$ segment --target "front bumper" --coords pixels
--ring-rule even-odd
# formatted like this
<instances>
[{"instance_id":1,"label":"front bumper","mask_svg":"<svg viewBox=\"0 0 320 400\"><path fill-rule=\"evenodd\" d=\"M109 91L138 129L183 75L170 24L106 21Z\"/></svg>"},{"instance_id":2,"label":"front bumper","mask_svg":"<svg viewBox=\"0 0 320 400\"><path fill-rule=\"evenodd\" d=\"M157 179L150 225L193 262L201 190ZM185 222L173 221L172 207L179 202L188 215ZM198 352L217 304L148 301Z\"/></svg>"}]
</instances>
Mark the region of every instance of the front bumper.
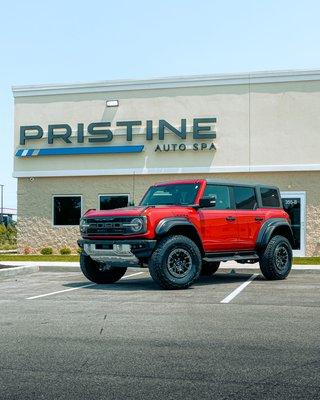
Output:
<instances>
[{"instance_id":1,"label":"front bumper","mask_svg":"<svg viewBox=\"0 0 320 400\"><path fill-rule=\"evenodd\" d=\"M82 239L78 240L78 244L84 251L88 255L93 259L99 262L102 262L111 267L139 267L140 263L139 259L145 259L150 257L156 244L156 240L139 240L133 239L109 240L96 240Z\"/></svg>"}]
</instances>

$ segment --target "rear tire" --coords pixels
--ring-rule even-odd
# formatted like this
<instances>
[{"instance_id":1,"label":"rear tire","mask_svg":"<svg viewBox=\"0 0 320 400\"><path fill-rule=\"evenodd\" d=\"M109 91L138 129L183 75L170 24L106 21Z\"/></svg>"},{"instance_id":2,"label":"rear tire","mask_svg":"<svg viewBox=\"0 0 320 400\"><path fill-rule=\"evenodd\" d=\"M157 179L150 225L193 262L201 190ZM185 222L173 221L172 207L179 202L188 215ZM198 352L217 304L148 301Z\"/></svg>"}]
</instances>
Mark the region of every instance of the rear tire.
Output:
<instances>
[{"instance_id":1,"label":"rear tire","mask_svg":"<svg viewBox=\"0 0 320 400\"><path fill-rule=\"evenodd\" d=\"M201 266L201 254L197 245L190 239L182 235L175 235L163 238L158 244L149 261L149 268L150 274L154 281L160 286L165 289L183 289L187 288L194 283L200 274Z\"/></svg>"},{"instance_id":2,"label":"rear tire","mask_svg":"<svg viewBox=\"0 0 320 400\"><path fill-rule=\"evenodd\" d=\"M220 265L220 262L218 261L213 261L209 262L204 260L202 262L202 266L200 275L202 276L206 276L208 277L213 275L218 269Z\"/></svg>"},{"instance_id":3,"label":"rear tire","mask_svg":"<svg viewBox=\"0 0 320 400\"><path fill-rule=\"evenodd\" d=\"M122 276L126 273L127 268L116 268L114 267L109 269L101 270L101 264L93 259L85 253L81 253L80 258L80 266L82 271L86 278L95 283L99 284L103 284L114 283L119 280L120 280Z\"/></svg>"},{"instance_id":4,"label":"rear tire","mask_svg":"<svg viewBox=\"0 0 320 400\"><path fill-rule=\"evenodd\" d=\"M260 256L259 262L261 271L265 278L269 280L281 280L286 278L290 272L292 265L292 249L289 241L283 236L278 235L271 238L268 244L263 252Z\"/></svg>"}]
</instances>

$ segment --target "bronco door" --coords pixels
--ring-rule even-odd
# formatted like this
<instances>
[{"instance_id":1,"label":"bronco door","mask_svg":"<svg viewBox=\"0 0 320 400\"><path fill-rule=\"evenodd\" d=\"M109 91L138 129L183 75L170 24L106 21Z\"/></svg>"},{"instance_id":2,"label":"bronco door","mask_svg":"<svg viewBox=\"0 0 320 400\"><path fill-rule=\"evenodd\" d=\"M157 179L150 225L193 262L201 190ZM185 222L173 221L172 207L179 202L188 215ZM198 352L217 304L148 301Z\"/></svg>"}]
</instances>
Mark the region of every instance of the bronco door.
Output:
<instances>
[{"instance_id":1,"label":"bronco door","mask_svg":"<svg viewBox=\"0 0 320 400\"><path fill-rule=\"evenodd\" d=\"M255 248L256 241L260 228L264 221L264 213L258 208L257 197L255 187L235 186L233 188L236 211L236 215L238 226L239 241L238 246L240 250L254 250Z\"/></svg>"},{"instance_id":2,"label":"bronco door","mask_svg":"<svg viewBox=\"0 0 320 400\"><path fill-rule=\"evenodd\" d=\"M230 195L230 189L227 185L207 184L204 194L205 197L215 197L216 203L214 207L199 209L199 215L201 219L201 225L203 245L205 252L220 252L233 251L237 248L238 238L238 230L235 211L232 203L232 199Z\"/></svg>"}]
</instances>

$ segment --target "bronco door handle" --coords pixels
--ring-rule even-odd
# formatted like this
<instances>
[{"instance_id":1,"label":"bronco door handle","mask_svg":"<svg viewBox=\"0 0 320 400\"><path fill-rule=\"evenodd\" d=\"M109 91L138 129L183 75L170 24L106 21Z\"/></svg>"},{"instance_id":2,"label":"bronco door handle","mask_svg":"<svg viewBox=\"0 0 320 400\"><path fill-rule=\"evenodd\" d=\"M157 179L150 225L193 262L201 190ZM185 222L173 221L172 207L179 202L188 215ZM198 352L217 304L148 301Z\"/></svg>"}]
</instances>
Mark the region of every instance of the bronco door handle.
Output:
<instances>
[{"instance_id":1,"label":"bronco door handle","mask_svg":"<svg viewBox=\"0 0 320 400\"><path fill-rule=\"evenodd\" d=\"M255 221L263 221L264 218L262 217L255 217Z\"/></svg>"},{"instance_id":2,"label":"bronco door handle","mask_svg":"<svg viewBox=\"0 0 320 400\"><path fill-rule=\"evenodd\" d=\"M235 221L236 219L236 218L232 216L230 216L226 217L226 220L229 221Z\"/></svg>"}]
</instances>

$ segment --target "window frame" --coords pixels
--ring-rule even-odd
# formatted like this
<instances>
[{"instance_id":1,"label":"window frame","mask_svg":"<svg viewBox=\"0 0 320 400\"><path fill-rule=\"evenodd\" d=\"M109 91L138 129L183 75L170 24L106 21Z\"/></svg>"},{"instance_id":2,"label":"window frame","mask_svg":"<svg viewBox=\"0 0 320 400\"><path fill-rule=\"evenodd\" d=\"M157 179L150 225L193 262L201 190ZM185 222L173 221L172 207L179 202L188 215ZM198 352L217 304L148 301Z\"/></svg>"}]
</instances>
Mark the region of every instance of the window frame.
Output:
<instances>
[{"instance_id":1,"label":"window frame","mask_svg":"<svg viewBox=\"0 0 320 400\"><path fill-rule=\"evenodd\" d=\"M118 196L127 196L128 198L128 207L129 205L131 200L131 196L130 193L102 193L98 195L98 205L97 210L101 211L100 204L100 198L103 196L115 197ZM104 211L106 210L101 210Z\"/></svg>"},{"instance_id":2,"label":"window frame","mask_svg":"<svg viewBox=\"0 0 320 400\"><path fill-rule=\"evenodd\" d=\"M51 215L52 227L55 228L75 227L77 227L79 226L79 224L71 225L55 225L54 222L54 199L57 197L80 197L80 219L83 215L83 195L81 194L53 194L52 197L52 206Z\"/></svg>"}]
</instances>

